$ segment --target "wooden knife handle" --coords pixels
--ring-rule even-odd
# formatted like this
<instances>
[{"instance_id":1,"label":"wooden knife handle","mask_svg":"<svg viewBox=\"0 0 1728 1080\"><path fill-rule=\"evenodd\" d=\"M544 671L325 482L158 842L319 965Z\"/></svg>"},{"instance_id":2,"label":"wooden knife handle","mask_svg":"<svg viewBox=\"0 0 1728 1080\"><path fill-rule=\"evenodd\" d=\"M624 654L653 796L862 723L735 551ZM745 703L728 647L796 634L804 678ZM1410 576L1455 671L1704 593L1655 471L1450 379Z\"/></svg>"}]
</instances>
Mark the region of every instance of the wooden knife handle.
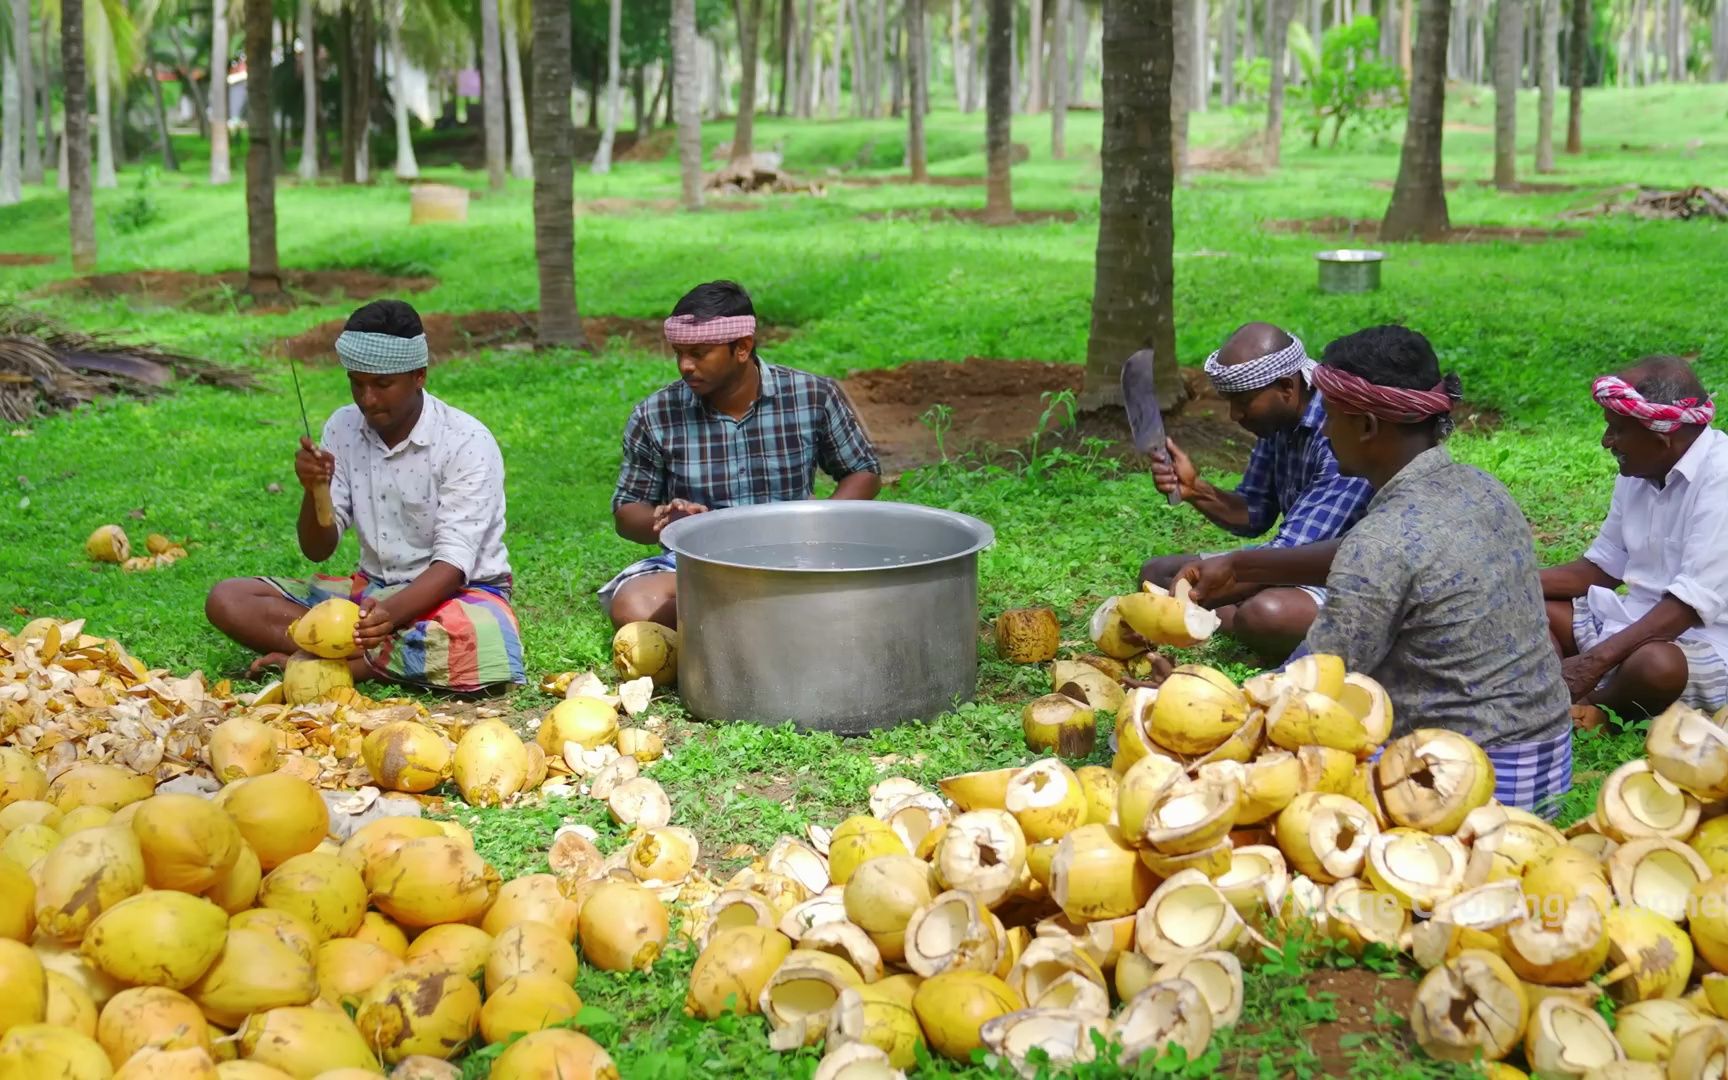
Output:
<instances>
[{"instance_id":1,"label":"wooden knife handle","mask_svg":"<svg viewBox=\"0 0 1728 1080\"><path fill-rule=\"evenodd\" d=\"M333 526L335 522L333 503L329 483L318 483L313 486L311 490L314 501L317 522L322 527L328 528Z\"/></svg>"}]
</instances>

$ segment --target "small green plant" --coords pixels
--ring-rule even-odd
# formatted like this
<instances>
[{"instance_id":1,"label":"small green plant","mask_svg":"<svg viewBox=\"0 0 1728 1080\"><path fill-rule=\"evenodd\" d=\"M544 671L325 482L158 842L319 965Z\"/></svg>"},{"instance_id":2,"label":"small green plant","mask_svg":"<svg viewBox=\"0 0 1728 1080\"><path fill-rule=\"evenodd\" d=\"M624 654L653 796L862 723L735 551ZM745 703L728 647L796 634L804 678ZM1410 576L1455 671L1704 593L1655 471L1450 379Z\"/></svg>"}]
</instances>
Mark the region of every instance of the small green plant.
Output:
<instances>
[{"instance_id":1,"label":"small green plant","mask_svg":"<svg viewBox=\"0 0 1728 1080\"><path fill-rule=\"evenodd\" d=\"M946 445L946 436L953 423L953 408L946 404L938 403L931 406L920 418L920 424L931 431L935 439L940 462L945 465L949 463Z\"/></svg>"},{"instance_id":2,"label":"small green plant","mask_svg":"<svg viewBox=\"0 0 1728 1080\"><path fill-rule=\"evenodd\" d=\"M1304 92L1309 108L1302 121L1311 136L1311 145L1317 147L1328 122L1332 124L1329 147L1336 147L1346 126L1355 123L1371 131L1384 131L1400 117L1405 103L1405 88L1402 70L1378 58L1379 27L1376 18L1364 16L1327 30L1318 49L1299 22L1291 25L1290 47L1304 70Z\"/></svg>"},{"instance_id":3,"label":"small green plant","mask_svg":"<svg viewBox=\"0 0 1728 1080\"><path fill-rule=\"evenodd\" d=\"M139 170L132 194L121 206L110 215L110 222L117 233L128 235L138 232L161 220L162 214L152 195L157 179L157 169L153 166L145 166Z\"/></svg>"}]
</instances>

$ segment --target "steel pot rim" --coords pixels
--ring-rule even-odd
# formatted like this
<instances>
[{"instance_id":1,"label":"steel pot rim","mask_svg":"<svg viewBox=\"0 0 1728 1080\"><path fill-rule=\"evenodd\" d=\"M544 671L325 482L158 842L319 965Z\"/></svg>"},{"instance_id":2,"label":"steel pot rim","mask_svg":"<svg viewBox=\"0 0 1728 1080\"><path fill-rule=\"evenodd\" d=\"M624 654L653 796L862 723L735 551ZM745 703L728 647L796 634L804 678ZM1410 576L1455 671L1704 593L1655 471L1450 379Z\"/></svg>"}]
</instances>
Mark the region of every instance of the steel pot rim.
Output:
<instances>
[{"instance_id":1,"label":"steel pot rim","mask_svg":"<svg viewBox=\"0 0 1728 1080\"><path fill-rule=\"evenodd\" d=\"M995 544L994 528L978 518L940 508L893 501L873 502L810 499L792 502L757 504L723 508L681 519L667 526L660 535L660 545L683 560L762 573L830 575L889 572L942 564L973 556ZM883 568L767 567L693 552L680 544L686 535L703 527L704 520L720 515L731 517L795 517L832 512L839 510L868 513L889 512L906 519L920 518L937 521L966 530L972 535L967 545L944 555Z\"/></svg>"}]
</instances>

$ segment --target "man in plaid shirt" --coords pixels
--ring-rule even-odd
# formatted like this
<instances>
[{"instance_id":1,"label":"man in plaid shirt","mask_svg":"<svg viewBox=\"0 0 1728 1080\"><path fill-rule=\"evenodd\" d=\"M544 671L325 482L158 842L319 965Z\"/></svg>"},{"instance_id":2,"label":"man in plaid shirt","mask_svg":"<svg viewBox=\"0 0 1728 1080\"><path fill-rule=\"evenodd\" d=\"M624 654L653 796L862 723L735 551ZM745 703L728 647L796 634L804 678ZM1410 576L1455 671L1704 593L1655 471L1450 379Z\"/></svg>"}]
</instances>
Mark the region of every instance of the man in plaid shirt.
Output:
<instances>
[{"instance_id":1,"label":"man in plaid shirt","mask_svg":"<svg viewBox=\"0 0 1728 1080\"><path fill-rule=\"evenodd\" d=\"M675 520L712 509L811 498L817 467L837 481L835 499L873 499L881 489L879 461L848 400L833 380L765 362L756 351L754 306L744 288L727 280L698 285L678 302L664 329L677 358L680 378L635 407L624 430L622 463L612 507L618 534L641 544L657 544L662 529ZM626 567L598 592L615 626L651 620L676 627L676 556L664 551Z\"/></svg>"},{"instance_id":2,"label":"man in plaid shirt","mask_svg":"<svg viewBox=\"0 0 1728 1080\"><path fill-rule=\"evenodd\" d=\"M1201 479L1191 461L1172 440L1167 446L1169 461L1154 464L1154 479L1161 493L1180 492L1184 500L1219 527L1244 538L1261 537L1282 518L1277 533L1264 547L1284 549L1338 538L1362 516L1374 491L1365 479L1341 476L1330 443L1322 433L1326 415L1321 397L1311 385L1313 363L1298 340L1273 324L1252 322L1238 329L1206 362L1206 372L1230 406L1232 419L1258 437L1242 479L1234 491L1225 491ZM1326 597L1323 587L1257 588L1245 585L1228 594L1207 598L1222 620L1222 629L1238 638L1269 664L1281 663L1305 637ZM1183 554L1154 558L1143 565L1141 579L1165 587L1195 556Z\"/></svg>"}]
</instances>

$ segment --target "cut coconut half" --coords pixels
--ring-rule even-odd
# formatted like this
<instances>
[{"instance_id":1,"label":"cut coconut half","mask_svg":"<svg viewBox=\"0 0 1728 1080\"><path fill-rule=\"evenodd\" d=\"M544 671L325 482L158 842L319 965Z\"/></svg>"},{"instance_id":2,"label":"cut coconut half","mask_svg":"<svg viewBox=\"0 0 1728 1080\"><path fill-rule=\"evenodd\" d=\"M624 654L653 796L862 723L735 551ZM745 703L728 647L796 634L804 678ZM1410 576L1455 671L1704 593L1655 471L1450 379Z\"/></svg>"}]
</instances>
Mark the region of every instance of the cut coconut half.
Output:
<instances>
[{"instance_id":1,"label":"cut coconut half","mask_svg":"<svg viewBox=\"0 0 1728 1080\"><path fill-rule=\"evenodd\" d=\"M1013 768L1000 769L968 773L946 778L938 782L941 793L951 800L963 813L987 809L1002 809L1005 804L1008 782L1018 770Z\"/></svg>"},{"instance_id":2,"label":"cut coconut half","mask_svg":"<svg viewBox=\"0 0 1728 1080\"><path fill-rule=\"evenodd\" d=\"M1195 771L1208 764L1227 761L1246 764L1254 760L1261 750L1264 741L1265 723L1265 711L1255 707L1251 707L1243 724L1215 749L1196 759L1190 769Z\"/></svg>"},{"instance_id":3,"label":"cut coconut half","mask_svg":"<svg viewBox=\"0 0 1728 1080\"><path fill-rule=\"evenodd\" d=\"M1342 657L1334 654L1321 654L1309 653L1290 661L1283 670L1283 679L1288 686L1306 691L1318 692L1329 698L1337 699L1341 697L1348 676L1346 665Z\"/></svg>"},{"instance_id":4,"label":"cut coconut half","mask_svg":"<svg viewBox=\"0 0 1728 1080\"><path fill-rule=\"evenodd\" d=\"M806 843L790 836L782 836L776 842L764 860L765 869L797 881L813 896L820 894L831 884L827 860Z\"/></svg>"},{"instance_id":5,"label":"cut coconut half","mask_svg":"<svg viewBox=\"0 0 1728 1080\"><path fill-rule=\"evenodd\" d=\"M1082 704L1089 711L1103 710L1113 713L1121 706L1125 693L1121 682L1088 663L1074 660L1060 660L1051 665L1052 692Z\"/></svg>"},{"instance_id":6,"label":"cut coconut half","mask_svg":"<svg viewBox=\"0 0 1728 1080\"><path fill-rule=\"evenodd\" d=\"M1087 824L1070 833L1059 842L1051 868L1049 888L1052 897L1069 918L1079 921L1107 920L1132 915L1140 909L1152 892L1154 884L1152 872L1124 842L1118 831L1110 826Z\"/></svg>"},{"instance_id":7,"label":"cut coconut half","mask_svg":"<svg viewBox=\"0 0 1728 1080\"><path fill-rule=\"evenodd\" d=\"M1343 751L1359 757L1367 757L1378 744L1360 719L1333 698L1315 691L1299 690L1291 687L1266 709L1267 738L1273 745L1293 751L1304 745L1316 745Z\"/></svg>"},{"instance_id":8,"label":"cut coconut half","mask_svg":"<svg viewBox=\"0 0 1728 1080\"><path fill-rule=\"evenodd\" d=\"M1666 1076L1686 1080L1725 1080L1728 1076L1728 1025L1719 1020L1697 1026L1683 1034L1674 1045Z\"/></svg>"},{"instance_id":9,"label":"cut coconut half","mask_svg":"<svg viewBox=\"0 0 1728 1080\"><path fill-rule=\"evenodd\" d=\"M745 890L721 891L709 906L708 919L701 936L701 944L704 948L720 931L739 926L775 927L780 917L773 907L761 896Z\"/></svg>"},{"instance_id":10,"label":"cut coconut half","mask_svg":"<svg viewBox=\"0 0 1728 1080\"><path fill-rule=\"evenodd\" d=\"M1686 932L1669 919L1646 909L1617 907L1607 913L1606 932L1610 943L1608 959L1610 969L1601 976L1601 982L1615 999L1622 1002L1680 996L1690 978L1695 957L1694 945Z\"/></svg>"},{"instance_id":11,"label":"cut coconut half","mask_svg":"<svg viewBox=\"0 0 1728 1080\"><path fill-rule=\"evenodd\" d=\"M953 890L941 894L913 915L905 930L905 962L917 974L927 979L949 971L993 972L997 968L1004 935L993 915L971 893Z\"/></svg>"},{"instance_id":12,"label":"cut coconut half","mask_svg":"<svg viewBox=\"0 0 1728 1080\"><path fill-rule=\"evenodd\" d=\"M847 921L843 898L843 888L832 887L798 904L788 911L778 924L778 929L796 944L809 932L818 926Z\"/></svg>"},{"instance_id":13,"label":"cut coconut half","mask_svg":"<svg viewBox=\"0 0 1728 1080\"><path fill-rule=\"evenodd\" d=\"M1360 953L1373 943L1395 950L1400 948L1410 928L1411 912L1393 896L1367 888L1360 879L1346 879L1331 886L1326 892L1324 905L1332 936L1341 939L1353 952Z\"/></svg>"},{"instance_id":14,"label":"cut coconut half","mask_svg":"<svg viewBox=\"0 0 1728 1080\"><path fill-rule=\"evenodd\" d=\"M1702 712L1677 702L1650 721L1645 752L1652 767L1657 773L1702 801L1728 799L1728 732Z\"/></svg>"},{"instance_id":15,"label":"cut coconut half","mask_svg":"<svg viewBox=\"0 0 1728 1080\"><path fill-rule=\"evenodd\" d=\"M1107 983L1100 968L1070 941L1064 938L1041 937L1033 939L1024 949L1006 978L1006 982L1033 1008L1039 1007L1045 993L1064 975L1076 974L1107 990Z\"/></svg>"},{"instance_id":16,"label":"cut coconut half","mask_svg":"<svg viewBox=\"0 0 1728 1080\"><path fill-rule=\"evenodd\" d=\"M1229 868L1214 879L1214 884L1244 920L1254 921L1262 914L1278 912L1289 883L1289 871L1283 854L1278 848L1268 845L1250 845L1233 849Z\"/></svg>"},{"instance_id":17,"label":"cut coconut half","mask_svg":"<svg viewBox=\"0 0 1728 1080\"><path fill-rule=\"evenodd\" d=\"M829 954L800 949L792 951L768 980L760 994L759 1007L771 1026L770 1048L783 1052L803 1046L812 1046L824 1039L832 1012L843 990L863 985L862 977L848 962Z\"/></svg>"},{"instance_id":18,"label":"cut coconut half","mask_svg":"<svg viewBox=\"0 0 1728 1080\"><path fill-rule=\"evenodd\" d=\"M1365 863L1369 845L1378 831L1370 815L1362 806L1345 796L1322 793L1305 793L1296 797L1278 816L1275 831L1279 845L1292 869L1322 884L1328 884L1360 874Z\"/></svg>"},{"instance_id":19,"label":"cut coconut half","mask_svg":"<svg viewBox=\"0 0 1728 1080\"><path fill-rule=\"evenodd\" d=\"M1617 842L1600 833L1586 832L1568 838L1565 843L1582 851L1591 857L1605 864L1619 846Z\"/></svg>"},{"instance_id":20,"label":"cut coconut half","mask_svg":"<svg viewBox=\"0 0 1728 1080\"><path fill-rule=\"evenodd\" d=\"M1192 983L1200 992L1212 1014L1213 1031L1233 1026L1240 1017L1244 994L1242 964L1233 953L1215 950L1202 953L1160 966L1154 974L1154 981L1182 979Z\"/></svg>"},{"instance_id":21,"label":"cut coconut half","mask_svg":"<svg viewBox=\"0 0 1728 1080\"><path fill-rule=\"evenodd\" d=\"M1352 672L1345 675L1341 692L1336 697L1340 704L1358 720L1374 745L1381 745L1390 738L1394 725L1394 714L1391 699L1381 684L1367 675Z\"/></svg>"},{"instance_id":22,"label":"cut coconut half","mask_svg":"<svg viewBox=\"0 0 1728 1080\"><path fill-rule=\"evenodd\" d=\"M1089 623L1089 634L1095 646L1107 657L1123 661L1130 660L1151 649L1153 644L1129 626L1119 609L1121 597L1109 597L1094 612Z\"/></svg>"},{"instance_id":23,"label":"cut coconut half","mask_svg":"<svg viewBox=\"0 0 1728 1080\"><path fill-rule=\"evenodd\" d=\"M1479 1058L1495 1062L1507 1056L1516 1046L1527 1025L1526 1004L1516 976L1504 962L1486 950L1465 950L1456 958L1426 973L1415 992L1410 1020L1419 1045L1431 1056L1444 1061L1467 1062Z\"/></svg>"},{"instance_id":24,"label":"cut coconut half","mask_svg":"<svg viewBox=\"0 0 1728 1080\"><path fill-rule=\"evenodd\" d=\"M1047 937L1065 939L1091 959L1101 971L1108 972L1116 966L1123 954L1134 947L1135 917L1131 915L1118 918L1081 924L1062 916L1054 916L1039 921L1034 929L1037 938Z\"/></svg>"},{"instance_id":25,"label":"cut coconut half","mask_svg":"<svg viewBox=\"0 0 1728 1080\"><path fill-rule=\"evenodd\" d=\"M776 913L776 919L782 917L798 904L809 899L809 893L800 883L789 877L763 869L758 869L753 865L741 869L722 886L723 890L745 890L753 892L767 900Z\"/></svg>"},{"instance_id":26,"label":"cut coconut half","mask_svg":"<svg viewBox=\"0 0 1728 1080\"><path fill-rule=\"evenodd\" d=\"M1191 585L1185 578L1177 581L1169 592L1148 583L1141 592L1118 597L1116 609L1133 633L1155 645L1164 645L1179 648L1191 648L1206 641L1221 625L1220 616L1196 603L1190 598Z\"/></svg>"},{"instance_id":27,"label":"cut coconut half","mask_svg":"<svg viewBox=\"0 0 1728 1080\"><path fill-rule=\"evenodd\" d=\"M1409 950L1414 960L1426 971L1454 958L1466 947L1485 947L1494 944L1493 932L1525 919L1525 900L1517 881L1502 880L1461 892L1441 903L1430 918L1414 922L1409 935Z\"/></svg>"},{"instance_id":28,"label":"cut coconut half","mask_svg":"<svg viewBox=\"0 0 1728 1080\"><path fill-rule=\"evenodd\" d=\"M918 1047L925 1040L913 1010L911 996L899 994L886 985L847 988L831 1013L826 1046L831 1050L859 1042L887 1051L891 1064L898 1066L916 1065Z\"/></svg>"},{"instance_id":29,"label":"cut coconut half","mask_svg":"<svg viewBox=\"0 0 1728 1080\"><path fill-rule=\"evenodd\" d=\"M858 972L866 984L872 984L883 978L885 969L880 951L866 932L850 922L838 921L825 923L808 929L797 943L799 949L825 953L846 961Z\"/></svg>"},{"instance_id":30,"label":"cut coconut half","mask_svg":"<svg viewBox=\"0 0 1728 1080\"><path fill-rule=\"evenodd\" d=\"M1607 959L1609 950L1605 919L1595 904L1586 899L1578 899L1565 904L1562 911L1532 912L1532 916L1506 926L1500 936L1502 955L1522 980L1545 985L1572 985L1585 982L1600 970Z\"/></svg>"},{"instance_id":31,"label":"cut coconut half","mask_svg":"<svg viewBox=\"0 0 1728 1080\"><path fill-rule=\"evenodd\" d=\"M1264 672L1246 679L1242 684L1242 690L1250 703L1262 710L1269 709L1288 689L1309 689L1298 685L1288 679L1286 672Z\"/></svg>"},{"instance_id":32,"label":"cut coconut half","mask_svg":"<svg viewBox=\"0 0 1728 1080\"><path fill-rule=\"evenodd\" d=\"M909 779L898 777L888 777L869 787L869 805L872 816L885 821L888 813L897 804L908 798L929 793L918 783Z\"/></svg>"},{"instance_id":33,"label":"cut coconut half","mask_svg":"<svg viewBox=\"0 0 1728 1080\"><path fill-rule=\"evenodd\" d=\"M1233 848L1231 841L1227 837L1212 847L1196 852L1180 855L1165 855L1153 849L1147 848L1139 850L1140 861L1159 879L1165 879L1185 869L1196 869L1210 878L1215 878L1227 871L1232 860Z\"/></svg>"},{"instance_id":34,"label":"cut coconut half","mask_svg":"<svg viewBox=\"0 0 1728 1080\"><path fill-rule=\"evenodd\" d=\"M1071 972L1060 976L1043 990L1039 998L1039 1008L1067 1010L1100 1017L1107 1017L1110 1012L1110 998L1108 990L1081 974Z\"/></svg>"},{"instance_id":35,"label":"cut coconut half","mask_svg":"<svg viewBox=\"0 0 1728 1080\"><path fill-rule=\"evenodd\" d=\"M876 1046L860 1042L851 1042L826 1054L815 1071L812 1080L906 1080L906 1074L893 1066L887 1054Z\"/></svg>"},{"instance_id":36,"label":"cut coconut half","mask_svg":"<svg viewBox=\"0 0 1728 1080\"><path fill-rule=\"evenodd\" d=\"M1030 1008L1009 1013L990 1020L981 1026L979 1034L985 1047L1011 1063L1022 1076L1033 1077L1047 1070L1095 1060L1096 1050L1092 1035L1095 1031L1108 1041L1112 1025L1108 1018L1069 1010ZM1033 1065L1027 1059L1034 1048L1042 1050L1048 1058L1048 1065Z\"/></svg>"},{"instance_id":37,"label":"cut coconut half","mask_svg":"<svg viewBox=\"0 0 1728 1080\"><path fill-rule=\"evenodd\" d=\"M589 793L592 797L603 801L609 799L612 793L625 783L639 777L640 763L636 758L628 756L616 756L599 767L589 785ZM576 764L569 761L567 754L566 761L578 775L587 775L576 768Z\"/></svg>"},{"instance_id":38,"label":"cut coconut half","mask_svg":"<svg viewBox=\"0 0 1728 1080\"><path fill-rule=\"evenodd\" d=\"M1347 795L1351 792L1359 764L1355 755L1335 748L1311 745L1299 747L1295 752L1300 769L1299 793L1320 792Z\"/></svg>"},{"instance_id":39,"label":"cut coconut half","mask_svg":"<svg viewBox=\"0 0 1728 1080\"><path fill-rule=\"evenodd\" d=\"M1170 1044L1181 1046L1191 1062L1204 1054L1212 1036L1212 1010L1198 987L1185 978L1154 981L1125 1004L1116 1018L1115 1034L1123 1046L1120 1064L1131 1067L1142 1061L1159 1059Z\"/></svg>"},{"instance_id":40,"label":"cut coconut half","mask_svg":"<svg viewBox=\"0 0 1728 1080\"><path fill-rule=\"evenodd\" d=\"M934 831L949 823L951 815L945 803L936 794L925 792L897 802L887 813L884 819L905 845L908 852L917 852Z\"/></svg>"},{"instance_id":41,"label":"cut coconut half","mask_svg":"<svg viewBox=\"0 0 1728 1080\"><path fill-rule=\"evenodd\" d=\"M1198 952L1229 949L1240 935L1245 925L1242 918L1216 885L1195 870L1181 872L1164 881L1136 916L1136 949L1158 963L1167 963Z\"/></svg>"},{"instance_id":42,"label":"cut coconut half","mask_svg":"<svg viewBox=\"0 0 1728 1080\"><path fill-rule=\"evenodd\" d=\"M1664 1064L1669 1061L1680 1038L1695 1027L1717 1022L1689 1002L1679 999L1653 999L1634 1003L1618 1008L1615 1014L1615 1037L1630 1060Z\"/></svg>"},{"instance_id":43,"label":"cut coconut half","mask_svg":"<svg viewBox=\"0 0 1728 1080\"><path fill-rule=\"evenodd\" d=\"M1296 755L1284 750L1269 750L1243 766L1240 798L1236 820L1237 826L1260 823L1270 818L1287 806L1303 788L1304 769Z\"/></svg>"},{"instance_id":44,"label":"cut coconut half","mask_svg":"<svg viewBox=\"0 0 1728 1080\"><path fill-rule=\"evenodd\" d=\"M1200 851L1221 842L1234 824L1241 795L1241 784L1236 777L1242 769L1234 763L1222 763L1209 766L1195 779L1177 778L1161 789L1148 808L1139 838L1163 855L1182 855Z\"/></svg>"},{"instance_id":45,"label":"cut coconut half","mask_svg":"<svg viewBox=\"0 0 1728 1080\"><path fill-rule=\"evenodd\" d=\"M591 831L584 826L566 825L560 827L554 834L547 857L549 866L560 878L575 882L590 880L600 874L604 859L595 844Z\"/></svg>"},{"instance_id":46,"label":"cut coconut half","mask_svg":"<svg viewBox=\"0 0 1728 1080\"><path fill-rule=\"evenodd\" d=\"M651 889L684 881L694 868L700 849L698 838L689 829L667 826L647 829L628 848L627 865L635 879Z\"/></svg>"},{"instance_id":47,"label":"cut coconut half","mask_svg":"<svg viewBox=\"0 0 1728 1080\"><path fill-rule=\"evenodd\" d=\"M1150 712L1148 733L1155 744L1175 753L1191 755L1205 754L1220 747L1246 723L1249 705L1241 691L1225 676L1213 669L1200 665L1182 665L1174 670L1161 685Z\"/></svg>"},{"instance_id":48,"label":"cut coconut half","mask_svg":"<svg viewBox=\"0 0 1728 1080\"><path fill-rule=\"evenodd\" d=\"M1014 816L1005 810L987 809L966 812L953 819L935 847L934 865L938 879L945 888L965 890L989 907L998 906L1013 893L1026 867L1027 847L1025 836Z\"/></svg>"},{"instance_id":49,"label":"cut coconut half","mask_svg":"<svg viewBox=\"0 0 1728 1080\"><path fill-rule=\"evenodd\" d=\"M1695 886L1713 876L1703 859L1689 847L1677 841L1659 838L1640 838L1621 844L1608 860L1609 878L1616 899L1621 906L1646 908L1684 926L1689 913L1689 899Z\"/></svg>"},{"instance_id":50,"label":"cut coconut half","mask_svg":"<svg viewBox=\"0 0 1728 1080\"><path fill-rule=\"evenodd\" d=\"M1184 777L1184 769L1181 763L1159 752L1149 752L1136 760L1123 775L1118 786L1118 825L1124 836L1137 843L1141 840L1148 824L1151 810L1166 788Z\"/></svg>"},{"instance_id":51,"label":"cut coconut half","mask_svg":"<svg viewBox=\"0 0 1728 1080\"><path fill-rule=\"evenodd\" d=\"M661 828L669 824L671 816L671 804L664 790L658 782L648 777L638 777L616 787L607 799L607 804L613 818L620 824L648 829Z\"/></svg>"},{"instance_id":52,"label":"cut coconut half","mask_svg":"<svg viewBox=\"0 0 1728 1080\"><path fill-rule=\"evenodd\" d=\"M1085 822L1088 812L1088 806L1083 787L1074 772L1065 764L1055 758L1046 758L1024 767L1009 782L1005 807L1015 818L1030 843L1059 839Z\"/></svg>"},{"instance_id":53,"label":"cut coconut half","mask_svg":"<svg viewBox=\"0 0 1728 1080\"><path fill-rule=\"evenodd\" d=\"M1589 1071L1627 1058L1602 1017L1594 1010L1562 997L1545 999L1535 1010L1528 1023L1524 1040L1525 1055L1534 1072L1546 1077L1582 1079Z\"/></svg>"},{"instance_id":54,"label":"cut coconut half","mask_svg":"<svg viewBox=\"0 0 1728 1080\"><path fill-rule=\"evenodd\" d=\"M1450 836L1435 836L1412 829L1395 828L1371 838L1364 871L1367 879L1379 893L1394 896L1401 905L1421 915L1428 915L1444 900L1456 894L1463 886L1468 853L1460 842Z\"/></svg>"},{"instance_id":55,"label":"cut coconut half","mask_svg":"<svg viewBox=\"0 0 1728 1080\"><path fill-rule=\"evenodd\" d=\"M1638 759L1615 769L1604 781L1600 790L1595 819L1601 833L1620 843L1633 839L1657 837L1682 840L1696 828L1701 810L1698 800L1655 771L1647 759Z\"/></svg>"},{"instance_id":56,"label":"cut coconut half","mask_svg":"<svg viewBox=\"0 0 1728 1080\"><path fill-rule=\"evenodd\" d=\"M1375 769L1384 810L1394 824L1439 834L1453 834L1471 811L1487 804L1492 797L1495 779L1493 767L1482 748L1464 735L1445 729L1418 729L1388 744Z\"/></svg>"}]
</instances>

